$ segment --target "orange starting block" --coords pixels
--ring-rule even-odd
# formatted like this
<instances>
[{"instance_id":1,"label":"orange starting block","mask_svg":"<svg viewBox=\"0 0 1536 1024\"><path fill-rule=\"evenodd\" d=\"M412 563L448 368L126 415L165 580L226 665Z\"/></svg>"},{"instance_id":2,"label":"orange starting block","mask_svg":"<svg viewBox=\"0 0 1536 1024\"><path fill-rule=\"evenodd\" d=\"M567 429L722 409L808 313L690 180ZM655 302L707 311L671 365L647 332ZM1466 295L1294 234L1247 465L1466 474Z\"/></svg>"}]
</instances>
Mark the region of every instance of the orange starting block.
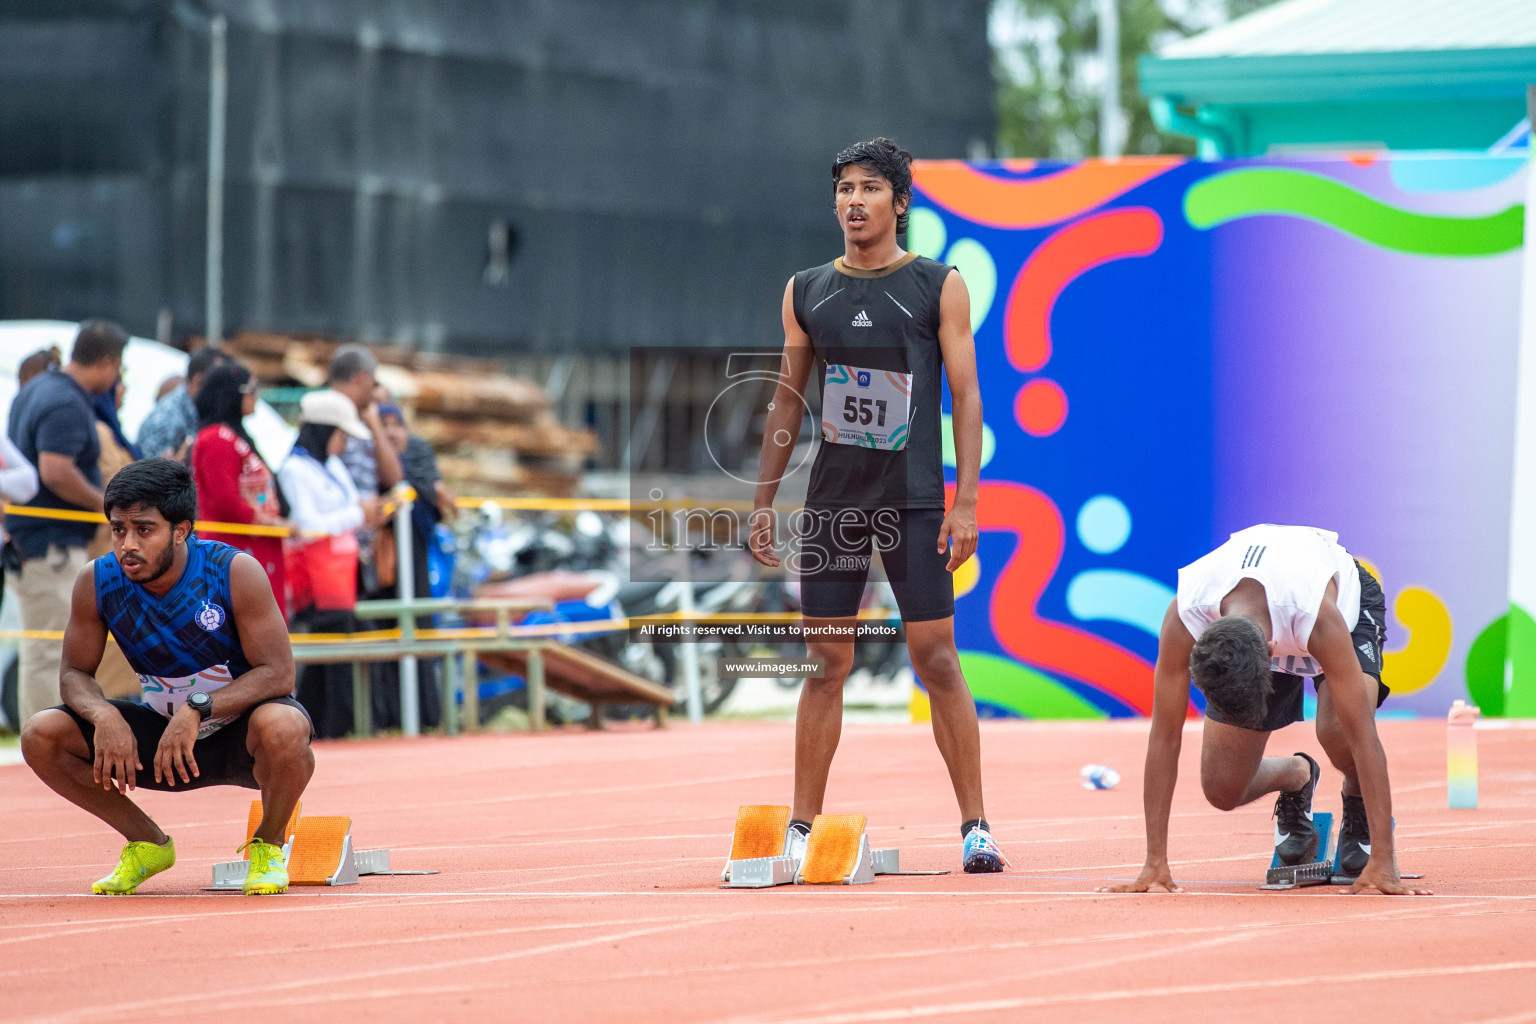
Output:
<instances>
[{"instance_id":1,"label":"orange starting block","mask_svg":"<svg viewBox=\"0 0 1536 1024\"><path fill-rule=\"evenodd\" d=\"M351 818L342 816L301 816L297 807L285 831L288 837L284 847L291 885L355 885L363 875L432 874L436 871L399 871L391 869L389 849L355 850L350 830ZM215 890L241 890L248 870L248 860L214 863L212 884L208 888ZM247 840L253 837L262 817L262 805L258 799L251 804L248 820Z\"/></svg>"},{"instance_id":2,"label":"orange starting block","mask_svg":"<svg viewBox=\"0 0 1536 1024\"><path fill-rule=\"evenodd\" d=\"M747 805L739 808L730 857L722 873L722 885L735 888L760 888L788 884L865 884L873 881L875 875L900 873L898 849L871 850L866 832L866 818L862 815L817 815L813 822L803 862L783 854L785 832L789 823L790 807L767 805Z\"/></svg>"}]
</instances>

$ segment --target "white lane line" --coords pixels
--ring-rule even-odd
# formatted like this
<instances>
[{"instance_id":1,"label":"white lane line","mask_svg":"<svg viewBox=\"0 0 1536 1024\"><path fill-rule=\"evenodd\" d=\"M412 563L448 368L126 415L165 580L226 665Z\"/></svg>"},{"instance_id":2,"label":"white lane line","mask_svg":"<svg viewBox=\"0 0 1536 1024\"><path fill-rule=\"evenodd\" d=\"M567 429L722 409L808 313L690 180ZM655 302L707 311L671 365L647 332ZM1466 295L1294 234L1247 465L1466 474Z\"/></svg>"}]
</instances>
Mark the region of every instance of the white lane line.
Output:
<instances>
[{"instance_id":1,"label":"white lane line","mask_svg":"<svg viewBox=\"0 0 1536 1024\"><path fill-rule=\"evenodd\" d=\"M1132 942L1163 939L1172 936L1208 936L1214 926L1163 928L1146 931L1101 933L1063 938L1037 939L917 948L884 949L833 956L823 954L804 960L770 960L755 955L750 961L732 965L731 971L778 971L907 959L926 960L943 956ZM588 977L566 976L561 979L566 983L631 981L657 977L677 977L687 974L714 974L722 968L716 962L620 973L605 972ZM1401 916L1388 912L1375 915L1350 915L1327 919L1284 922L1241 923L1221 926L1225 931L1248 930L1262 932L1283 928L1310 928L1333 925L1353 926L1363 921ZM1447 914L1454 909L1441 906L1435 910L1435 917L1472 917L1507 916L1511 911L1499 909L1476 909ZM977 982L968 978L953 987L974 988ZM882 908L899 912L899 908Z\"/></svg>"},{"instance_id":2,"label":"white lane line","mask_svg":"<svg viewBox=\"0 0 1536 1024\"><path fill-rule=\"evenodd\" d=\"M27 923L6 924L0 928L18 930L29 929L36 933L0 938L0 945L31 944L61 936L84 935L147 924L205 921L235 917L243 921L252 916L317 912L332 909L327 898L285 901L286 906L251 908L246 897L233 893L214 894L141 894L127 899L192 899L224 903L224 908L195 913L165 914L111 918L98 921L79 919L62 922L53 918ZM406 899L417 894L378 893L379 900L343 901L340 906L350 909L386 910L393 908L419 905L419 901ZM500 897L475 894L457 894L442 901L444 906L494 901ZM99 901L125 899L69 892L47 898L77 897Z\"/></svg>"},{"instance_id":3,"label":"white lane line","mask_svg":"<svg viewBox=\"0 0 1536 1024\"><path fill-rule=\"evenodd\" d=\"M385 995L395 998L505 991L513 986L505 980L404 987L381 991L375 988L362 992L321 992L269 1000L243 1000L212 1003L211 1009L236 1009L248 1007L267 1009L370 1001ZM1265 932L1287 927L1310 927L1317 924L1350 924L1364 920L1356 915L1322 922L1265 923L1246 926L1245 930L1253 934L1226 934L1173 947L1164 946L1071 965L1073 970L1099 970L1130 962L1171 955L1183 955L1203 949L1263 936ZM1213 927L1193 929L1145 931L1112 936L1090 936L1067 940L1039 940L975 947L981 951L1037 946L1090 944L1106 941L1134 941L1166 937L1171 934L1209 935ZM609 983L649 977L675 977L685 973L717 973L721 968L716 963L682 971L661 970L615 975L607 972L589 979L595 983ZM877 954L871 955L747 965L751 967L778 970L840 962L890 959ZM903 950L903 954L913 958L965 951L939 948L925 951ZM1027 976L1044 976L1060 973L1060 968L1053 967L1030 972ZM1402 916L1389 912L1373 916L1383 918ZM967 981L954 987L974 986L974 982Z\"/></svg>"},{"instance_id":4,"label":"white lane line","mask_svg":"<svg viewBox=\"0 0 1536 1024\"><path fill-rule=\"evenodd\" d=\"M247 1007L267 994L296 991L317 986L330 986L421 972L479 967L600 945L615 944L638 938L690 928L728 918L694 918L684 921L628 930L507 952L426 963L398 963L372 970L325 973L290 981L269 978L259 985L218 991L217 997L232 1001L218 1006ZM207 1005L211 994L203 993L161 993L156 998L105 1005L76 1007L62 1013L35 1018L32 1024L67 1024L96 1017L139 1019L139 1014L165 1016L164 1010L176 1006Z\"/></svg>"},{"instance_id":5,"label":"white lane line","mask_svg":"<svg viewBox=\"0 0 1536 1024\"><path fill-rule=\"evenodd\" d=\"M321 1003L345 1003L375 998L374 992L367 991L357 993L323 992L271 1001L258 999L209 1003L209 1008L213 1010L303 1006ZM506 981L494 982L470 982L455 986L434 985L428 988L395 990L395 994L400 997L434 994L440 995L503 990L510 987ZM1164 954L1167 950L1157 950L1104 959L1093 963L1083 963L1082 967L1110 967L1125 962ZM1188 944L1173 951L1188 953L1207 947L1228 944L1238 940L1230 935Z\"/></svg>"},{"instance_id":6,"label":"white lane line","mask_svg":"<svg viewBox=\"0 0 1536 1024\"><path fill-rule=\"evenodd\" d=\"M1051 996L987 1000L961 1003L933 1004L814 1016L799 1014L774 1019L785 1024L871 1024L875 1022L940 1017L957 1017L974 1013L1012 1011L1043 1007L1191 996L1215 995L1243 991L1293 987L1298 983L1293 976L1242 981L1111 990L1087 990ZM1438 976L1498 973L1536 969L1536 960L1495 964L1475 963L1442 968L1422 967L1378 971L1306 976L1306 985L1335 984L1356 984L1373 981L1420 980Z\"/></svg>"},{"instance_id":7,"label":"white lane line","mask_svg":"<svg viewBox=\"0 0 1536 1024\"><path fill-rule=\"evenodd\" d=\"M1094 890L1042 890L1031 892L1007 889L991 892L980 890L913 890L884 888L874 891L849 886L781 887L795 894L780 893L778 898L860 900L910 898L1049 899L1080 897L1103 900L1232 898L1239 899L1298 899L1347 898L1340 887L1319 886L1278 897L1259 892L1256 882L1254 892L1200 891L1187 890L1181 893L1105 893ZM447 898L581 900L620 898L681 898L750 899L749 890L734 891L713 887L706 889L662 890L586 890L554 893L525 890L501 890L495 889L440 892L320 892L300 896L307 902L368 902L376 900L430 900ZM1411 897L1412 901L1447 900L1485 900L1536 901L1536 894L1441 893ZM162 893L135 895L134 900L208 900L242 902L229 894ZM70 893L0 894L0 900L106 899L92 894Z\"/></svg>"},{"instance_id":8,"label":"white lane line","mask_svg":"<svg viewBox=\"0 0 1536 1024\"><path fill-rule=\"evenodd\" d=\"M1195 931L1219 930L1235 937L1268 939L1277 930L1294 927L1310 929L1319 926L1339 926L1345 930L1358 929L1363 925L1470 917L1503 916L1507 911L1468 910L1469 904L1443 905L1432 909L1410 906L1399 900L1397 906L1372 913L1350 914L1312 920L1272 921L1241 925L1212 925ZM962 976L962 980L899 990L886 989L880 996L880 1001L927 999L976 990L981 983L976 976ZM1018 971L994 970L986 976L985 984L996 987L1079 970L1084 964L1075 961L1068 965ZM815 1008L824 1012L868 1005L871 1000L867 994L844 999L819 1002ZM772 1014L747 1015L732 1024L772 1024ZM1164 948L1159 941L1146 958L1155 958L1161 952L1182 960L1180 948Z\"/></svg>"},{"instance_id":9,"label":"white lane line","mask_svg":"<svg viewBox=\"0 0 1536 1024\"><path fill-rule=\"evenodd\" d=\"M663 917L637 917L603 920L571 921L554 924L528 925L471 931L459 929L439 933L394 935L377 939L304 945L291 951L294 955L305 957L322 952L334 952L438 942L459 942L467 939L585 929L620 927L679 922L678 913L672 912ZM784 908L775 910L742 910L739 914L721 915L716 911L709 911L708 918L727 916L735 920L746 918L753 920L776 917L804 917L825 908ZM12 971L0 972L0 977L33 977L45 970L76 972L79 965L67 959L59 959L45 968L30 967ZM220 952L220 959L225 961L244 958L270 959L275 955L269 947L246 949L230 949ZM880 906L871 905L840 910L836 913L901 913L905 909L896 905ZM55 937L76 934L70 931L50 931L46 936L30 937L24 941L42 943ZM155 920L181 920L196 919L198 915L166 915ZM713 964L699 969L708 972L719 971L719 965ZM185 955L191 957L201 956L199 952L188 950ZM702 921L707 915L695 915Z\"/></svg>"},{"instance_id":10,"label":"white lane line","mask_svg":"<svg viewBox=\"0 0 1536 1024\"><path fill-rule=\"evenodd\" d=\"M1436 845L1432 846L1415 844L1405 847L1399 846L1398 853L1400 862L1416 854L1425 852L1450 851L1469 853L1485 850L1506 849L1524 849L1536 847L1536 842L1528 843L1478 843L1472 846L1448 845ZM1031 869L1042 872L1072 872L1077 873L1135 869L1141 869L1144 861L1109 864L1039 867ZM1199 858L1172 858L1175 871L1181 865L1221 863L1239 861L1250 861L1262 864L1267 869L1266 853L1256 854L1250 853L1226 856ZM1413 870L1406 866L1399 870Z\"/></svg>"},{"instance_id":11,"label":"white lane line","mask_svg":"<svg viewBox=\"0 0 1536 1024\"><path fill-rule=\"evenodd\" d=\"M1492 1018L1470 1023L1473 1024L1527 1024L1536 1020L1536 1011L1521 1013L1511 1016L1504 1016L1496 1018Z\"/></svg>"}]
</instances>

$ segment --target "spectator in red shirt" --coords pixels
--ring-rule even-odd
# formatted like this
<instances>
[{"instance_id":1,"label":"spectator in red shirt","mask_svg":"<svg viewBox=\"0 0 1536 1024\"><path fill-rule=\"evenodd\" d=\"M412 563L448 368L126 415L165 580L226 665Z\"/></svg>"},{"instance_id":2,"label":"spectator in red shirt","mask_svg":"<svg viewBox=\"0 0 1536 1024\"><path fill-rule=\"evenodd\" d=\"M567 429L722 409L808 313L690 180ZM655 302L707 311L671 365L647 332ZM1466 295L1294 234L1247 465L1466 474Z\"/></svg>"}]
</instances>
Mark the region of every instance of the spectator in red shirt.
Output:
<instances>
[{"instance_id":1,"label":"spectator in red shirt","mask_svg":"<svg viewBox=\"0 0 1536 1024\"><path fill-rule=\"evenodd\" d=\"M198 494L198 517L205 521L286 527L274 478L244 428L243 419L255 410L257 386L249 370L231 361L210 368L195 401L200 426L191 451L191 467ZM253 555L266 571L279 604L286 612L283 546L282 538L198 531L201 539L222 542Z\"/></svg>"}]
</instances>

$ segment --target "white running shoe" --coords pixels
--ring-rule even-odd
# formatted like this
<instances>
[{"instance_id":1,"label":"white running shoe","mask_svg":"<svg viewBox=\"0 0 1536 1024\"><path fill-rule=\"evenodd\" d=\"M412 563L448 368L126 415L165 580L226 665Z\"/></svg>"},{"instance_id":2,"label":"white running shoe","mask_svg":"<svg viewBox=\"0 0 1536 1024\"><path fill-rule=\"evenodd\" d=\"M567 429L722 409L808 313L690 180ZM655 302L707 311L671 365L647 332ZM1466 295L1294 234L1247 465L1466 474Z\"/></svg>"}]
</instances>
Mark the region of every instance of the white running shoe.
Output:
<instances>
[{"instance_id":1,"label":"white running shoe","mask_svg":"<svg viewBox=\"0 0 1536 1024\"><path fill-rule=\"evenodd\" d=\"M792 858L797 867L803 861L807 847L808 835L793 826L789 826L786 830L784 845L782 855Z\"/></svg>"}]
</instances>

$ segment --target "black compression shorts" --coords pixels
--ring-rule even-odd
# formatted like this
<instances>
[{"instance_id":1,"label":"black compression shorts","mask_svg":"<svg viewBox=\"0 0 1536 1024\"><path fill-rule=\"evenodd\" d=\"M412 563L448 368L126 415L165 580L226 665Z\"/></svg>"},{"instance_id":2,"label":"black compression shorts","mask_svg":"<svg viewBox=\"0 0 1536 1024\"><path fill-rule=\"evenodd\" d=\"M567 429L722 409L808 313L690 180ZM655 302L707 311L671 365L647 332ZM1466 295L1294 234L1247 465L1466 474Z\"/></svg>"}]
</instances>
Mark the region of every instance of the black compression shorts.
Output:
<instances>
[{"instance_id":1,"label":"black compression shorts","mask_svg":"<svg viewBox=\"0 0 1536 1024\"><path fill-rule=\"evenodd\" d=\"M278 697L259 703L209 736L196 741L192 752L200 773L185 783L178 778L174 787L165 781L155 782L153 763L161 738L170 720L149 707L129 701L113 699L109 701L123 716L133 733L138 749L138 760L145 768L136 772L136 784L139 788L167 791L189 790L218 785L230 785L253 789L260 788L253 774L255 762L247 747L247 732L251 711L265 704L284 704L296 709L308 719L308 713L299 702L290 697ZM94 758L94 726L67 706L54 708L67 713L76 722ZM315 737L311 724L310 739Z\"/></svg>"},{"instance_id":2,"label":"black compression shorts","mask_svg":"<svg viewBox=\"0 0 1536 1024\"><path fill-rule=\"evenodd\" d=\"M943 509L824 510L807 508L796 514L790 525L796 537L792 550L801 579L803 615L810 618L839 618L857 615L868 576L872 549L878 550L904 622L941 620L954 615L953 575L947 569L949 554L937 551L937 541L945 513Z\"/></svg>"}]
</instances>

